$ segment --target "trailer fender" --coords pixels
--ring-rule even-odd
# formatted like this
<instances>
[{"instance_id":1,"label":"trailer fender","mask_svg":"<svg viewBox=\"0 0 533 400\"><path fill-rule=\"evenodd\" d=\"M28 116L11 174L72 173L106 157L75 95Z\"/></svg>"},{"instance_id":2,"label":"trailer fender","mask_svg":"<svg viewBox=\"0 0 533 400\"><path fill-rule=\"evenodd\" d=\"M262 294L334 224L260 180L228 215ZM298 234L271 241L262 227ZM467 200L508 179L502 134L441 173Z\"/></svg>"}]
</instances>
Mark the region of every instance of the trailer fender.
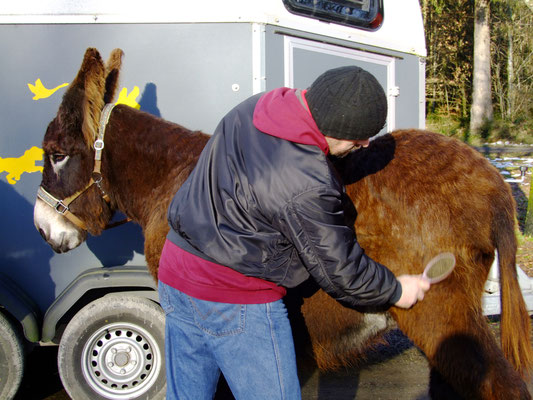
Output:
<instances>
[{"instance_id":1,"label":"trailer fender","mask_svg":"<svg viewBox=\"0 0 533 400\"><path fill-rule=\"evenodd\" d=\"M4 311L20 322L25 338L31 342L39 342L39 329L40 313L38 307L31 299L14 281L4 274L0 274L0 311Z\"/></svg>"},{"instance_id":2,"label":"trailer fender","mask_svg":"<svg viewBox=\"0 0 533 400\"><path fill-rule=\"evenodd\" d=\"M99 268L89 269L80 274L56 299L48 309L44 317L43 325L43 329L41 341L45 343L53 341L55 337L57 324L62 317L89 291L97 289L104 289L109 290L105 295L120 291L127 288L129 294L133 293L138 296L146 297L157 302L157 285L145 266L117 266L119 267Z\"/></svg>"}]
</instances>

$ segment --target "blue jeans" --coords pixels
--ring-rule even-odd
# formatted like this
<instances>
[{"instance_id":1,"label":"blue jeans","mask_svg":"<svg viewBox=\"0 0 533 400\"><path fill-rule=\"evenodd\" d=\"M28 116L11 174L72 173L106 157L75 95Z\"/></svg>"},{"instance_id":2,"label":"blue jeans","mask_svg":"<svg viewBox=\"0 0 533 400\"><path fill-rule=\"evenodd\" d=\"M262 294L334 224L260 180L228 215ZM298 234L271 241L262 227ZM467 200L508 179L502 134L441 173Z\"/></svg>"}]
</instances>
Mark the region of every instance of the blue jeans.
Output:
<instances>
[{"instance_id":1,"label":"blue jeans","mask_svg":"<svg viewBox=\"0 0 533 400\"><path fill-rule=\"evenodd\" d=\"M290 400L301 399L292 334L285 306L282 300L264 304L231 304L206 301L193 298L159 281L159 295L161 304L166 314L165 343L167 383L167 400L180 399L201 400L213 398L221 371L222 372L236 400L271 399L285 399Z\"/></svg>"}]
</instances>

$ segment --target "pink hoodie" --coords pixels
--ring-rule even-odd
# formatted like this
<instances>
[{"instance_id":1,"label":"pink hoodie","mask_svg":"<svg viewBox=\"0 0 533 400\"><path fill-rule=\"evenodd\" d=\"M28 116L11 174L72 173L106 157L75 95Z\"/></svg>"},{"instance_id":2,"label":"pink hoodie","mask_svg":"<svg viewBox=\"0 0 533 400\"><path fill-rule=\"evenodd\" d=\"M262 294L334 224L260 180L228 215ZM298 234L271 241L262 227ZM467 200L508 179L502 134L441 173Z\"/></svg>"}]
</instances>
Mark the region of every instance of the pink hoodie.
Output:
<instances>
[{"instance_id":1,"label":"pink hoodie","mask_svg":"<svg viewBox=\"0 0 533 400\"><path fill-rule=\"evenodd\" d=\"M280 88L269 92L262 96L257 103L253 117L254 126L261 131L267 134L297 143L317 146L327 155L329 151L329 147L324 136L320 131L311 114L307 103L305 99L305 91L299 91L298 89ZM301 94L300 99L297 94Z\"/></svg>"}]
</instances>

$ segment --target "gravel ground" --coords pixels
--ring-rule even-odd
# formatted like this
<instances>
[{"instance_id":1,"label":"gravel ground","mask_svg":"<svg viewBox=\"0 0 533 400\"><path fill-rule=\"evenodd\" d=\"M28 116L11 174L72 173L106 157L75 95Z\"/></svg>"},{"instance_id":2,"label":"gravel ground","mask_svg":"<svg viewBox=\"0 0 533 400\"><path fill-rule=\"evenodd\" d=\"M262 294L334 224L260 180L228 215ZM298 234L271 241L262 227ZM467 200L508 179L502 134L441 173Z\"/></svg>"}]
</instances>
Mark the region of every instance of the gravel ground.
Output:
<instances>
[{"instance_id":1,"label":"gravel ground","mask_svg":"<svg viewBox=\"0 0 533 400\"><path fill-rule=\"evenodd\" d=\"M425 356L399 331L393 331L387 335L388 346L383 346L368 354L368 359L357 368L344 369L336 372L322 373L315 371L309 374L302 374L300 380L302 387L302 400L430 400L428 393L429 370ZM62 388L56 365L57 347L52 347L37 348L30 356L28 366L21 389L14 400L69 400L70 398ZM495 335L499 335L499 322L491 322L490 326ZM529 389L533 394L533 380L528 383Z\"/></svg>"}]
</instances>

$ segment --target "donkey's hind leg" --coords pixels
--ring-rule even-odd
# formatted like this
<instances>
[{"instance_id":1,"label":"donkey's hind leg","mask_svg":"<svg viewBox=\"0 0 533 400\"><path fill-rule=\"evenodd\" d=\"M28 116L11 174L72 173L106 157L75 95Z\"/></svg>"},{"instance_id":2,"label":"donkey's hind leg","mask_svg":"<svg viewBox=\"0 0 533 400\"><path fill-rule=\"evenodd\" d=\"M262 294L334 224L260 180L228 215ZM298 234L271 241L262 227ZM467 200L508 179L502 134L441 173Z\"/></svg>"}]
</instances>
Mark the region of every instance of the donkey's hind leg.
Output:
<instances>
[{"instance_id":1,"label":"donkey's hind leg","mask_svg":"<svg viewBox=\"0 0 533 400\"><path fill-rule=\"evenodd\" d=\"M468 399L530 399L526 384L505 358L482 312L480 297L471 294L481 291L459 285L456 275L448 280L433 286L427 293L425 299L407 311L395 309L391 310L401 330L425 353L431 367L430 394L433 399L463 398Z\"/></svg>"}]
</instances>

